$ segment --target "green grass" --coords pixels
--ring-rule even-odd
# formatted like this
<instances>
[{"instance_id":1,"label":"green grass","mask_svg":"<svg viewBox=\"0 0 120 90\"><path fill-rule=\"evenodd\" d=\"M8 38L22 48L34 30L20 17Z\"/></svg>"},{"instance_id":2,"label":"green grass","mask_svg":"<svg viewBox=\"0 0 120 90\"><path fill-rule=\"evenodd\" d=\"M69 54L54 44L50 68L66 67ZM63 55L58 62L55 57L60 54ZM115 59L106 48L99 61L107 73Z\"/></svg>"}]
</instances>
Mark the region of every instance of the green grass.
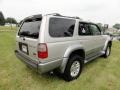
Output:
<instances>
[{"instance_id":1,"label":"green grass","mask_svg":"<svg viewBox=\"0 0 120 90\"><path fill-rule=\"evenodd\" d=\"M16 30L16 27L14 26L10 27L12 26L0 26L0 30Z\"/></svg>"},{"instance_id":2,"label":"green grass","mask_svg":"<svg viewBox=\"0 0 120 90\"><path fill-rule=\"evenodd\" d=\"M15 45L15 32L0 32L0 90L120 90L120 42L113 42L112 52L110 57L106 59L102 58L103 57L98 58L91 62L87 64L86 64L80 77L76 80L70 82L66 82L62 79L54 75L45 74L41 75L37 74L34 70L32 70L24 65L22 62L17 59L14 53Z\"/></svg>"}]
</instances>

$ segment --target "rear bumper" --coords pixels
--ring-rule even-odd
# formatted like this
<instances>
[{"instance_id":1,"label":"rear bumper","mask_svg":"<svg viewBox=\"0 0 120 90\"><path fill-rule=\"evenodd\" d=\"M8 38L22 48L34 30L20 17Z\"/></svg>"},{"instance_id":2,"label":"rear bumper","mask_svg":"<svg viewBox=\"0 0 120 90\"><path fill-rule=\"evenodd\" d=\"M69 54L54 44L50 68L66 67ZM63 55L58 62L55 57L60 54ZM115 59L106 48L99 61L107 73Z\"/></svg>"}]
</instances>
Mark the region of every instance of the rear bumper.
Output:
<instances>
[{"instance_id":1,"label":"rear bumper","mask_svg":"<svg viewBox=\"0 0 120 90\"><path fill-rule=\"evenodd\" d=\"M16 50L15 49L15 53L17 57L18 58L23 62L34 69L36 69L34 70L40 73L44 73L54 69L60 66L62 62L61 58L60 60L55 60L50 62L44 63L36 62L34 61L33 63L33 60L27 57L23 54Z\"/></svg>"}]
</instances>

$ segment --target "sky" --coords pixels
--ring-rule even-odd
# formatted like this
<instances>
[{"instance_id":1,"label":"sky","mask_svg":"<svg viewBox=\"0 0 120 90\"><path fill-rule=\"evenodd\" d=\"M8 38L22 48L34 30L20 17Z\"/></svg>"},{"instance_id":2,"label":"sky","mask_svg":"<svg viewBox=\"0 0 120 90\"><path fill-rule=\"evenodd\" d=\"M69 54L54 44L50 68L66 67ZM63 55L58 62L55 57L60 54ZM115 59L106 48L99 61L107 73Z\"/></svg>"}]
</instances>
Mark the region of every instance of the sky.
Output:
<instances>
[{"instance_id":1,"label":"sky","mask_svg":"<svg viewBox=\"0 0 120 90\"><path fill-rule=\"evenodd\" d=\"M43 14L56 13L60 13L61 15L72 16L77 16L83 19L84 20L93 22L98 23L109 24L111 26L116 23L120 23L120 0L0 0L0 11L2 11L6 19L8 17L13 17L18 21L22 20L23 19L28 16L36 14Z\"/></svg>"}]
</instances>

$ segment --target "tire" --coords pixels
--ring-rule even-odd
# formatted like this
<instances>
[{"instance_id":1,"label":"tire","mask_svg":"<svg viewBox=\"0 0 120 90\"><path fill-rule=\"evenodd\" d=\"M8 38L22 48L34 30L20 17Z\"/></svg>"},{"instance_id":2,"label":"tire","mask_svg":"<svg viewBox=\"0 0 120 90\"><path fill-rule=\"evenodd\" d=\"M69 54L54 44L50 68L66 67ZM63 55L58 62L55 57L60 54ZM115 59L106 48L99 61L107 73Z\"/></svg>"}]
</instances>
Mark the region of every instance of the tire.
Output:
<instances>
[{"instance_id":1,"label":"tire","mask_svg":"<svg viewBox=\"0 0 120 90\"><path fill-rule=\"evenodd\" d=\"M111 52L111 47L108 45L105 51L105 54L103 55L105 59L106 58L109 56L110 56Z\"/></svg>"},{"instance_id":2,"label":"tire","mask_svg":"<svg viewBox=\"0 0 120 90\"><path fill-rule=\"evenodd\" d=\"M69 59L64 72L63 75L64 80L69 81L76 79L80 76L83 66L84 65L83 58L82 59L79 55L75 54L76 55L72 55Z\"/></svg>"}]
</instances>

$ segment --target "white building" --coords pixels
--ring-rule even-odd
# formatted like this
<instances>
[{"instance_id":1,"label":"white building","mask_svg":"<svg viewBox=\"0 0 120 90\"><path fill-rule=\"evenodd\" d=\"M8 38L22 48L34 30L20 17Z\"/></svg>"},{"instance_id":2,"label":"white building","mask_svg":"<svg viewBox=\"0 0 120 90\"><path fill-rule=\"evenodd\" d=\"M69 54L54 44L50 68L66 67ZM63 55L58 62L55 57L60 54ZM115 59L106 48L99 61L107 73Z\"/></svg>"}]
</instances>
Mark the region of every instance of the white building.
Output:
<instances>
[{"instance_id":1,"label":"white building","mask_svg":"<svg viewBox=\"0 0 120 90\"><path fill-rule=\"evenodd\" d=\"M115 34L116 33L120 33L120 30L113 28L109 28L105 30L106 33Z\"/></svg>"},{"instance_id":2,"label":"white building","mask_svg":"<svg viewBox=\"0 0 120 90\"><path fill-rule=\"evenodd\" d=\"M10 25L15 26L17 25L15 24L6 23L5 26L12 26Z\"/></svg>"}]
</instances>

